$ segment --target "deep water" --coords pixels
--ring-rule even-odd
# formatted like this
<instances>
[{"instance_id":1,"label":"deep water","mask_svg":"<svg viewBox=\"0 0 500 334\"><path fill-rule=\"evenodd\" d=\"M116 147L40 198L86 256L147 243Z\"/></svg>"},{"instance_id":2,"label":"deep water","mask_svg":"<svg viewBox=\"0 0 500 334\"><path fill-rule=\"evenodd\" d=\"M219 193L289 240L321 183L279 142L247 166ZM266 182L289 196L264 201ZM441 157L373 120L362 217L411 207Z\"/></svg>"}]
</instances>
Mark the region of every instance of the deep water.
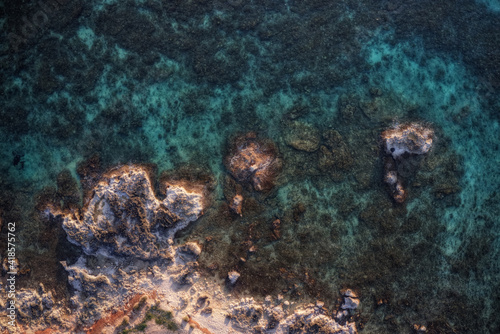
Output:
<instances>
[{"instance_id":1,"label":"deep water","mask_svg":"<svg viewBox=\"0 0 500 334\"><path fill-rule=\"evenodd\" d=\"M95 1L61 0L57 6L42 7L38 1L0 1L1 48L0 55L0 213L2 220L18 222L20 266L31 271L20 279L23 286L34 286L41 281L65 298L68 291L59 281L66 279L58 261L74 261L78 251L67 242L60 226L44 226L36 213L47 199L68 207L82 205L80 178L82 166L94 166L101 171L118 164L151 163L160 172L184 167L204 169L218 180L214 204L200 220L179 234L179 240L196 240L204 245L200 262L205 274L222 277L235 268L242 274L234 294L259 298L278 293L291 300L310 302L321 298L331 308L337 306L340 288L349 287L360 291L361 307L355 320L365 333L411 333L413 324L426 324L429 333L500 333L500 174L500 2L467 0L361 1L257 1ZM380 133L395 122L417 121L434 128L436 135L431 153L404 168L409 194L406 204L395 204L384 185ZM224 166L224 158L235 135L251 131L276 143L284 166L275 188L267 194L236 184ZM301 123L315 127L322 147L312 152L300 151L290 146L287 140ZM233 215L226 205L238 189L244 195L243 216ZM271 229L276 218L281 222L279 233ZM334 151L329 161L324 150ZM5 248L4 227L0 247ZM250 244L258 250L249 255Z\"/></svg>"}]
</instances>

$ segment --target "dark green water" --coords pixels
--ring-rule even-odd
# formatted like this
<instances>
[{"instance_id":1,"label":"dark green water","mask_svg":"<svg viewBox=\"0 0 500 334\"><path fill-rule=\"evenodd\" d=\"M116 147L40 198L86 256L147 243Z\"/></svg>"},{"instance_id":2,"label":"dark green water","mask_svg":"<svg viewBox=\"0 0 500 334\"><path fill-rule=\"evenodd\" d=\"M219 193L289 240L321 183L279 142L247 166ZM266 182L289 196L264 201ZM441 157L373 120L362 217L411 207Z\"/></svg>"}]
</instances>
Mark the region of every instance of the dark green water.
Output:
<instances>
[{"instance_id":1,"label":"dark green water","mask_svg":"<svg viewBox=\"0 0 500 334\"><path fill-rule=\"evenodd\" d=\"M59 261L75 261L77 250L68 245L59 227L42 225L34 211L41 198L56 199L66 205L79 205L78 166L93 157L103 169L123 163L155 163L159 172L188 165L209 172L217 179L216 200L205 216L178 237L201 241L205 248L200 261L207 275L223 275L236 266L242 274L238 293L259 297L279 293L292 300L311 301L320 298L333 307L341 287L356 287L362 294L358 320L366 333L409 333L412 323L426 323L430 333L499 333L500 287L500 175L498 166L500 162L500 6L498 1L141 1L62 1L45 8L37 2L0 1L2 36L0 56L0 213L4 222L17 221L19 228L19 261L32 270L20 281L29 287L41 281L65 298L67 288L57 283L66 278ZM225 202L234 195L233 182L223 164L232 137L250 131L276 142L284 166L275 189L265 195L244 187L243 218L228 214ZM391 199L384 184L380 133L395 122L420 121L434 128L436 135L432 151L406 176L409 196L405 204L399 206ZM305 123L314 128L324 149L334 152L333 162L325 163L325 150L300 151L287 144L287 137ZM238 259L247 253L249 240L259 249L243 266ZM277 217L281 222L280 239L272 238L271 225Z\"/></svg>"}]
</instances>

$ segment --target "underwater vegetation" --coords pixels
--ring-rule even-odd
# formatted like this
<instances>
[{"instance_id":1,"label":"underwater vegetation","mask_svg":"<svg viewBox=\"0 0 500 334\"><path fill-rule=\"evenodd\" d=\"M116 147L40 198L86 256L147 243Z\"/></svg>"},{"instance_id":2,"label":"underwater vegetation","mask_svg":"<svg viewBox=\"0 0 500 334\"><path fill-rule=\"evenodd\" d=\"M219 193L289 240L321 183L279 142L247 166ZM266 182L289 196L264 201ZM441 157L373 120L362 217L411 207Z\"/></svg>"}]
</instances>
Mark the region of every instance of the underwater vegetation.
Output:
<instances>
[{"instance_id":1,"label":"underwater vegetation","mask_svg":"<svg viewBox=\"0 0 500 334\"><path fill-rule=\"evenodd\" d=\"M16 222L18 274L17 286L25 303L17 318L26 328L54 320L55 308L78 310L81 323L92 326L116 300L103 298L84 301L89 290L100 289L118 298L127 284L149 270L144 262L166 268L178 284L190 285L198 277L217 280L221 289L237 298L251 298L262 304L269 295L297 305L322 302L324 306L307 309L292 327L301 332L300 320L312 314L327 322L323 316L354 325L366 333L415 333L424 325L427 333L499 333L500 287L500 173L500 112L500 14L498 1L467 0L451 1L321 1L165 1L148 0L104 1L36 1L4 1L0 6L1 35L0 50L0 230L3 237L9 222ZM340 318L335 318L344 305L346 288L355 291L360 306ZM157 306L149 320L181 325L177 318L169 319ZM6 237L0 239L3 288L6 275ZM259 318L274 324L270 305ZM152 288L157 282L145 274L144 284ZM181 256L186 269L173 273ZM110 262L123 268L111 276ZM238 273L233 283L227 273Z\"/></svg>"}]
</instances>

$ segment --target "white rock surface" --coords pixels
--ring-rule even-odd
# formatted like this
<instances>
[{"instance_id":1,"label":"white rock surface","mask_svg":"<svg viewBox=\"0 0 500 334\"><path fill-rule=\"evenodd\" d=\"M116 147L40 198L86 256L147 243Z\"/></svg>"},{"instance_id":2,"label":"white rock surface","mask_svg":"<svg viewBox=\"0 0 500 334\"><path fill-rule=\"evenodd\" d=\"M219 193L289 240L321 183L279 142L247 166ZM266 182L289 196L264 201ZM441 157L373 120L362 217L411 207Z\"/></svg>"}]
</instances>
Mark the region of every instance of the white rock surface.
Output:
<instances>
[{"instance_id":1,"label":"white rock surface","mask_svg":"<svg viewBox=\"0 0 500 334\"><path fill-rule=\"evenodd\" d=\"M289 333L290 331L308 333L308 330L314 330L314 332L333 334L352 334L357 333L356 327L354 323L347 323L343 326L330 317L325 314L323 310L310 306L312 307L301 308L297 309L294 313L287 317L281 325L281 331L277 331L277 333Z\"/></svg>"},{"instance_id":2,"label":"white rock surface","mask_svg":"<svg viewBox=\"0 0 500 334\"><path fill-rule=\"evenodd\" d=\"M166 197L163 202L170 211L175 214L187 225L187 223L197 220L201 215L203 211L203 194L196 192L190 192L180 186L169 186L166 193Z\"/></svg>"},{"instance_id":3,"label":"white rock surface","mask_svg":"<svg viewBox=\"0 0 500 334\"><path fill-rule=\"evenodd\" d=\"M181 325L178 333L189 333L195 327L204 332L225 334L234 333L235 329L247 333L264 328L270 333L283 334L297 328L306 330L320 328L322 333L351 334L356 333L355 325L350 323L341 325L325 313L326 309L319 304L295 310L282 296L267 298L262 304L249 297L234 303L234 297L227 293L222 282L212 279L202 279L198 272L196 260L202 251L197 242L174 246L171 239L173 235L162 235L162 231L175 229L177 224L191 221L202 215L202 198L191 190L172 188L167 191L165 202L155 198L147 172L140 167L126 166L109 173L98 185L82 212L64 212L51 211L50 216L62 216L64 228L70 240L86 251L75 264L61 263L69 275L69 282L75 290L71 300L71 312L63 305L55 305L51 293L43 290L23 292L19 296L22 309L39 312L37 323L29 329L41 330L48 328L70 333L114 333L125 317L130 320L129 329L140 323L146 311L133 308L140 297L149 296L146 304L151 306L157 301L162 309L173 309L174 320ZM237 271L228 272L228 279L234 284L240 276ZM152 324L144 333L160 333L162 329ZM203 306L198 302L201 297L204 301Z\"/></svg>"},{"instance_id":4,"label":"white rock surface","mask_svg":"<svg viewBox=\"0 0 500 334\"><path fill-rule=\"evenodd\" d=\"M353 310L359 307L360 302L359 301L357 298L348 297L344 297L344 302L341 308L344 309L348 309Z\"/></svg>"},{"instance_id":5,"label":"white rock surface","mask_svg":"<svg viewBox=\"0 0 500 334\"><path fill-rule=\"evenodd\" d=\"M232 271L228 273L228 279L230 283L234 285L239 278L241 274L235 271Z\"/></svg>"},{"instance_id":6,"label":"white rock surface","mask_svg":"<svg viewBox=\"0 0 500 334\"><path fill-rule=\"evenodd\" d=\"M425 154L431 149L434 135L434 131L417 123L408 123L406 124L398 124L382 133L382 138L384 141L384 146L387 154L392 155L394 159L399 159L404 153L415 154Z\"/></svg>"},{"instance_id":7,"label":"white rock surface","mask_svg":"<svg viewBox=\"0 0 500 334\"><path fill-rule=\"evenodd\" d=\"M86 254L94 254L100 246L106 245L114 254L132 256L144 259L167 257L170 241L175 233L200 217L203 212L203 192L188 191L183 187L178 185L168 187L165 198L162 202L156 198L147 170L140 166L123 166L105 174L94 190L92 196L81 212L60 212L56 210L51 210L52 216L63 215L63 227L72 243L82 246ZM159 233L159 227L163 228L163 233Z\"/></svg>"}]
</instances>

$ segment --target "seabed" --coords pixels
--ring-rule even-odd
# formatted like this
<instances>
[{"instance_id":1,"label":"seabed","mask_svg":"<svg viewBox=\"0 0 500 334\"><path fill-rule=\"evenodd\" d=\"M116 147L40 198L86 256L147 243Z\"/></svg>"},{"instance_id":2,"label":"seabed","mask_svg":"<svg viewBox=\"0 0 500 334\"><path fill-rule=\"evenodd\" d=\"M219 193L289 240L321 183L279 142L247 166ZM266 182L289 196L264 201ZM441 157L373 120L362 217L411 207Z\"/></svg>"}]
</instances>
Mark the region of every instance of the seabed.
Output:
<instances>
[{"instance_id":1,"label":"seabed","mask_svg":"<svg viewBox=\"0 0 500 334\"><path fill-rule=\"evenodd\" d=\"M0 2L0 104L0 333L463 333L500 333L500 194L500 2L495 0L392 1L358 0L264 1L46 0Z\"/></svg>"}]
</instances>

